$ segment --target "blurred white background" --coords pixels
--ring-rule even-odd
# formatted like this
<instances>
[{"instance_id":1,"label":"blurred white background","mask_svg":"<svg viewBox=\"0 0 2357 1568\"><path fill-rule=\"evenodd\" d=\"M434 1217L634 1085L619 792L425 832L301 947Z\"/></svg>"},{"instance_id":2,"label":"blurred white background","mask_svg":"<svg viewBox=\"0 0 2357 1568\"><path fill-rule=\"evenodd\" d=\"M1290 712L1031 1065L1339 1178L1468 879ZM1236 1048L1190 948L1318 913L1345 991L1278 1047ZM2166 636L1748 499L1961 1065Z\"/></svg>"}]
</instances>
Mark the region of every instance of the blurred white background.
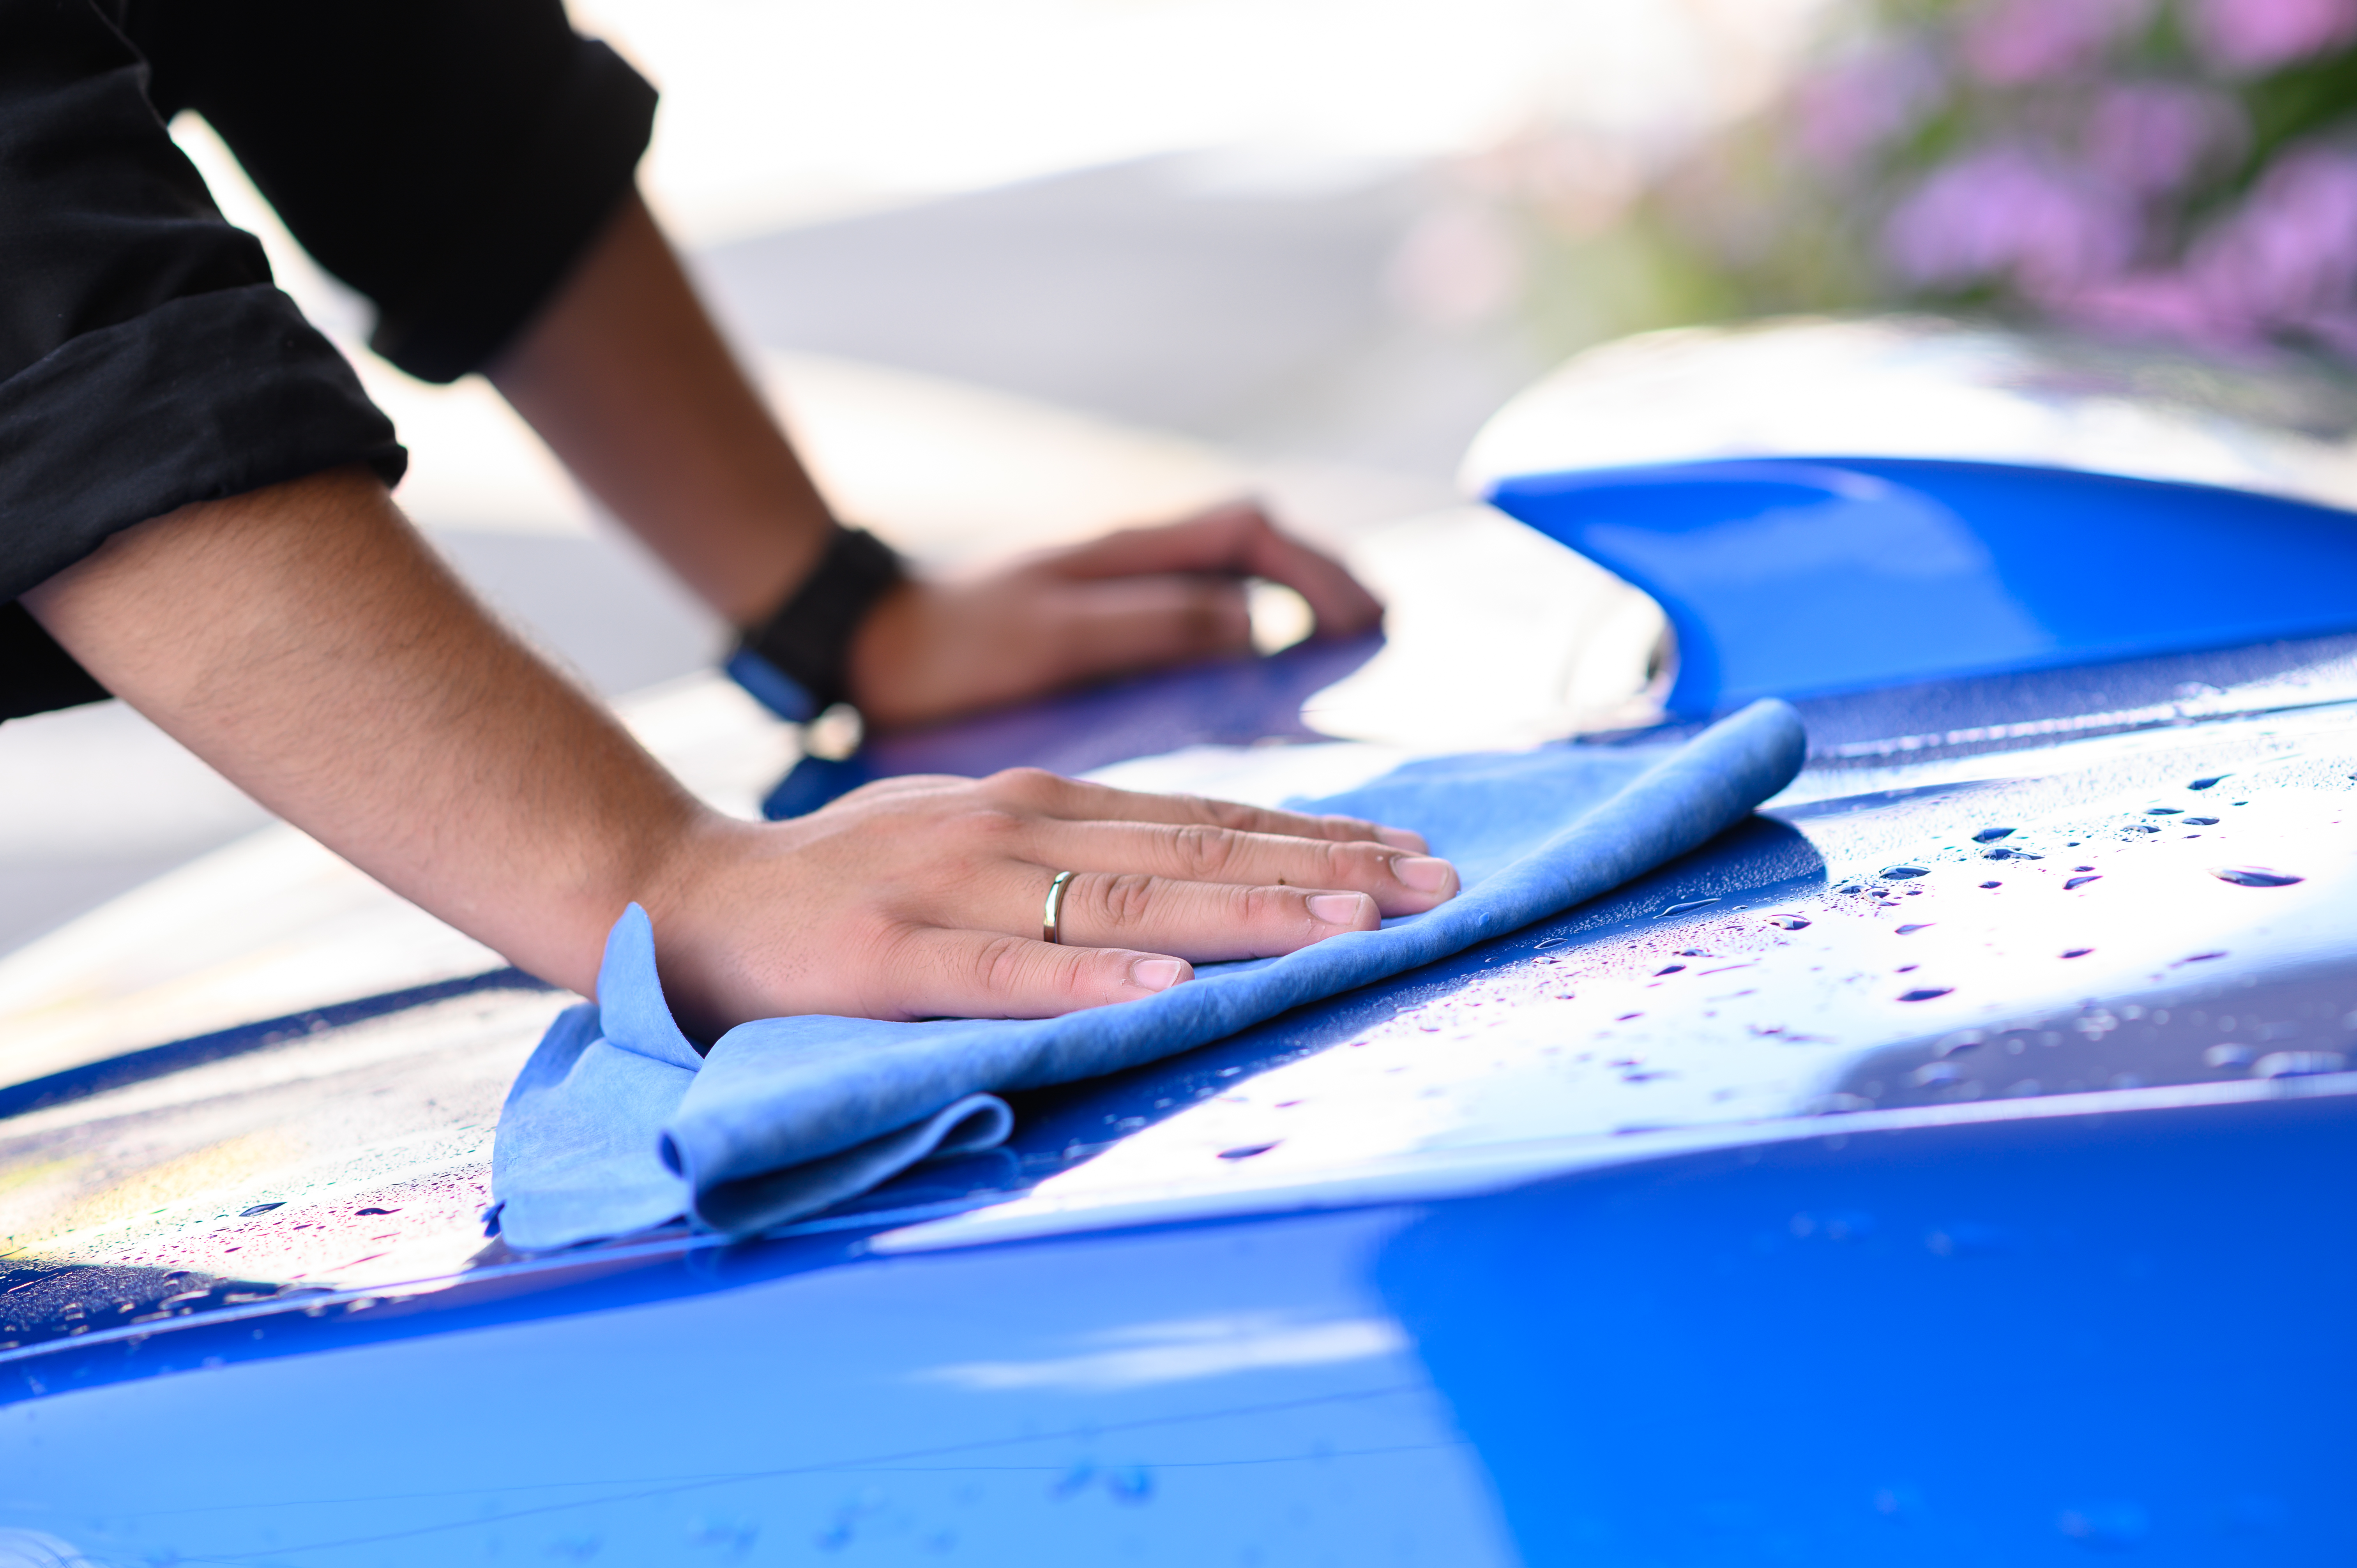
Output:
<instances>
[{"instance_id":1,"label":"blurred white background","mask_svg":"<svg viewBox=\"0 0 2357 1568\"><path fill-rule=\"evenodd\" d=\"M576 26L611 40L664 91L643 183L841 509L938 564L970 560L1260 488L1302 528L1343 548L1372 525L1449 505L1454 466L1479 421L1547 360L1519 315L1521 250L1489 188L1497 161L1541 137L1559 165L1548 174L1608 221L1642 173L1772 91L1826 0L596 0L575 7ZM382 366L362 349L368 309L304 258L200 120L173 126L231 219L262 233L283 284L350 351L414 451L401 499L486 596L602 691L619 696L705 667L724 632L602 521L481 382L429 389ZM233 789L118 703L0 725L0 950L7 950L267 820Z\"/></svg>"}]
</instances>

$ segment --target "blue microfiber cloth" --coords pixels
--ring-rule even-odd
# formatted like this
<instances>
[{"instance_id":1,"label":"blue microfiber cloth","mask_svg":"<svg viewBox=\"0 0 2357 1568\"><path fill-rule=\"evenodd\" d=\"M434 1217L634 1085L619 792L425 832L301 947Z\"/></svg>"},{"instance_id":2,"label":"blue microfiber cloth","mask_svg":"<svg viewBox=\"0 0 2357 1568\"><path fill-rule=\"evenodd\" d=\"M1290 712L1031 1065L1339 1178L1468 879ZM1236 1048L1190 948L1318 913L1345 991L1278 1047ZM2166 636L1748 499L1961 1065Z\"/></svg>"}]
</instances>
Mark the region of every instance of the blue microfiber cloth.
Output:
<instances>
[{"instance_id":1,"label":"blue microfiber cloth","mask_svg":"<svg viewBox=\"0 0 2357 1568\"><path fill-rule=\"evenodd\" d=\"M1805 735L1789 705L1765 700L1674 747L1550 746L1531 752L1419 760L1343 795L1291 805L1414 828L1458 865L1466 891L1440 908L1273 959L1200 966L1193 981L1145 999L1043 1020L948 1020L909 1024L832 1016L786 1016L736 1026L701 1057L678 1028L662 995L649 918L633 905L609 934L595 1003L572 1007L553 1025L509 1093L497 1136L493 1185L508 1244L530 1251L627 1233L680 1219L734 1235L770 1229L859 1194L919 1161L991 1148L1011 1131L1011 1112L992 1094L1105 1074L1208 1043L1293 1008L1429 963L1598 896L1708 840L1789 783L1803 761Z\"/></svg>"}]
</instances>

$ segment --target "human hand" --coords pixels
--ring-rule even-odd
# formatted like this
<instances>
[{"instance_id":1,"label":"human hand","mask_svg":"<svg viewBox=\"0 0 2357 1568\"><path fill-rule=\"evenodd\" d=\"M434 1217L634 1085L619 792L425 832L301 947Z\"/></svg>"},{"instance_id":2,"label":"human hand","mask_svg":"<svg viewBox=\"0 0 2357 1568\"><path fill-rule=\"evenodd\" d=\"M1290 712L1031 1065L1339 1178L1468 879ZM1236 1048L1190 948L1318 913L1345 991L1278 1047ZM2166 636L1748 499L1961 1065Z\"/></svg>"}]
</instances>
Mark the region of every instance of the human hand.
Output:
<instances>
[{"instance_id":1,"label":"human hand","mask_svg":"<svg viewBox=\"0 0 2357 1568\"><path fill-rule=\"evenodd\" d=\"M870 784L807 816L771 825L708 819L648 897L667 997L685 1028L708 1039L747 1018L824 1012L901 1020L940 1016L1042 1017L1153 994L1192 977L1191 962L1281 955L1345 931L1375 929L1383 917L1424 911L1455 896L1458 874L1415 833L1357 820L1270 811L1193 798L1141 794L1018 768L977 780L920 775ZM1056 873L1069 870L1058 945L1040 940L1044 899Z\"/></svg>"},{"instance_id":2,"label":"human hand","mask_svg":"<svg viewBox=\"0 0 2357 1568\"><path fill-rule=\"evenodd\" d=\"M1345 637L1370 630L1381 621L1382 607L1340 564L1277 531L1258 504L1239 500L1168 525L1120 532L1079 546L1048 553L977 580L957 583L910 581L882 598L862 624L851 649L852 699L870 724L888 728L1024 699L1103 677L1251 649L1243 579L1258 576L1293 587L1309 603L1318 636Z\"/></svg>"}]
</instances>

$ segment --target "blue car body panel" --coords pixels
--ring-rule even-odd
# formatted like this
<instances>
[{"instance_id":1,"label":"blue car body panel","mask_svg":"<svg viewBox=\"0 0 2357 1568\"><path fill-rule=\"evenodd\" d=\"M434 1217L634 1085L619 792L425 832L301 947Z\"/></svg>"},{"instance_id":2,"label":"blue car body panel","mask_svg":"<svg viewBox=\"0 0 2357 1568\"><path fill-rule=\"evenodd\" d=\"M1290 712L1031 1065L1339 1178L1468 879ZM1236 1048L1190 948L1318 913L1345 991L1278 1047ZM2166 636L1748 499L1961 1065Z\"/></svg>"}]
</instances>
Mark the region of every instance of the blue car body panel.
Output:
<instances>
[{"instance_id":1,"label":"blue car body panel","mask_svg":"<svg viewBox=\"0 0 2357 1568\"><path fill-rule=\"evenodd\" d=\"M1767 695L1794 696L2312 636L2357 627L2357 518L2336 509L2234 489L2006 464L1840 456L1720 461L1512 478L1494 487L1490 499L1501 510L1607 566L1655 596L1677 630L1681 663L1668 705L1682 716L1701 717Z\"/></svg>"},{"instance_id":2,"label":"blue car body panel","mask_svg":"<svg viewBox=\"0 0 2357 1568\"><path fill-rule=\"evenodd\" d=\"M1006 1149L920 1168L838 1211L750 1244L673 1233L539 1259L486 1250L456 1275L365 1292L0 1259L0 1560L332 1565L436 1561L1607 1564L2061 1563L2111 1550L2158 1563L2341 1564L2357 1553L2346 1489L2357 1225L2344 1194L2357 1101L2357 638L2312 634L2352 623L2340 515L2252 498L1974 467L1846 463L1536 482L1499 500L1640 579L1650 562L1686 653L1674 705L1697 717L1780 682L1803 700L1813 757L1799 786L1747 824L1609 897L1399 981L1318 1004L1167 1063L1022 1097ZM1309 644L1273 660L1188 671L870 746L809 787L811 803L866 776L1028 762L1073 769L1193 743L1299 739L1298 703L1368 651ZM165 1092L191 1062L310 1050L358 1014L171 1047L74 1081L20 1088L12 1110L149 1092L125 1117L215 1114ZM1678 578L1662 539L1777 514L1829 530L1825 572ZM5 1136L10 1170L72 1156L70 1127ZM1938 525L1895 564L1861 530ZM328 1196L317 1222L353 1225L354 1198ZM374 1023L451 999L387 998Z\"/></svg>"}]
</instances>

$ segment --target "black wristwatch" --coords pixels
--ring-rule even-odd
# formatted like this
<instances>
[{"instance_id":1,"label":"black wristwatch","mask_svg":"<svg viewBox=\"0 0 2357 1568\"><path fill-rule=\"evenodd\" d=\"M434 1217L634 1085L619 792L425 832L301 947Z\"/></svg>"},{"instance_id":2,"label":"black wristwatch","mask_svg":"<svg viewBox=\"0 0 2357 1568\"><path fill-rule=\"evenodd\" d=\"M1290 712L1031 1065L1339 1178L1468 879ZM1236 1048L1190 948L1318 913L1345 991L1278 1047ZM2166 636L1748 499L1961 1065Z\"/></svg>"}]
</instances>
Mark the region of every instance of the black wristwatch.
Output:
<instances>
[{"instance_id":1,"label":"black wristwatch","mask_svg":"<svg viewBox=\"0 0 2357 1568\"><path fill-rule=\"evenodd\" d=\"M813 571L770 618L747 632L726 665L726 672L763 704L791 722L804 723L848 697L850 643L858 628L879 598L909 575L899 555L879 539L859 529L838 528Z\"/></svg>"}]
</instances>

